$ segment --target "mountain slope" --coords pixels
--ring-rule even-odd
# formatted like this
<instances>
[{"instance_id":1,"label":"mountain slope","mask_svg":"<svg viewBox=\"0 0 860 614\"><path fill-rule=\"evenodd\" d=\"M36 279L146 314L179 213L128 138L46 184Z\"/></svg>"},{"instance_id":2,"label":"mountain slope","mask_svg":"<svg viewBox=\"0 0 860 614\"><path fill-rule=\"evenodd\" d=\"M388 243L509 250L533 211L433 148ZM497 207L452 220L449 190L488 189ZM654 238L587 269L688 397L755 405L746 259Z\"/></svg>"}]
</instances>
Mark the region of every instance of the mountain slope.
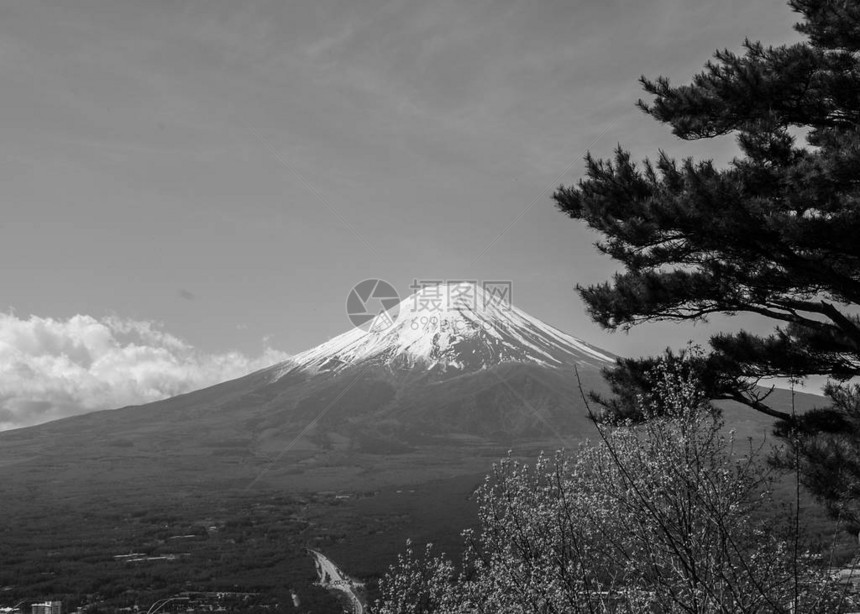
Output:
<instances>
[{"instance_id":1,"label":"mountain slope","mask_svg":"<svg viewBox=\"0 0 860 614\"><path fill-rule=\"evenodd\" d=\"M612 362L611 356L475 289L469 300L445 287L427 289L399 303L394 324L381 315L366 332L356 328L278 365L223 384L155 403L80 416L0 435L0 480L7 476L13 482L27 475L32 484L47 480L61 488L108 482L121 489L130 484L248 484L263 471L266 484L300 488L364 480L375 483L401 480L414 471L435 475L440 466L455 472L454 465L486 467L486 460L511 447L525 449L558 447L580 439L593 428L585 415L573 370L576 366L587 389L602 387L599 370ZM426 309L428 299L442 295L442 299Z\"/></svg>"},{"instance_id":2,"label":"mountain slope","mask_svg":"<svg viewBox=\"0 0 860 614\"><path fill-rule=\"evenodd\" d=\"M363 330L355 329L296 356L293 360L213 387L147 405L100 412L0 434L0 490L12 483L47 484L69 491L109 483L115 488L147 488L154 485L244 487L251 483L298 489L409 481L419 473L430 477L470 469L484 471L488 461L511 448L524 451L570 446L594 433L578 388L607 392L599 371L611 363L612 356L554 328L512 306L494 303L478 290L470 301L442 299L433 312L417 308L431 296L447 296L448 288L434 288L400 302L397 320ZM750 430L766 431L766 419L744 412Z\"/></svg>"}]
</instances>

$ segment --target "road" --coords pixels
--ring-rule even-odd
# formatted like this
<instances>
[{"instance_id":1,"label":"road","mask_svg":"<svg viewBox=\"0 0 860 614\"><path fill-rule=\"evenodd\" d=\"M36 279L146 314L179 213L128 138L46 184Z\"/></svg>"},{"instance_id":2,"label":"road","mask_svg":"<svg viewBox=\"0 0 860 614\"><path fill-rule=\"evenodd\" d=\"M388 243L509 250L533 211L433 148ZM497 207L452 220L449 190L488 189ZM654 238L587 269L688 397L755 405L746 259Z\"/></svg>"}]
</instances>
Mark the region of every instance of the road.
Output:
<instances>
[{"instance_id":1,"label":"road","mask_svg":"<svg viewBox=\"0 0 860 614\"><path fill-rule=\"evenodd\" d=\"M365 607L355 590L359 584L351 579L340 571L338 567L329 559L324 555L316 550L308 549L308 551L314 558L317 571L319 578L319 583L323 588L342 591L346 594L349 600L352 605L354 614L365 614Z\"/></svg>"}]
</instances>

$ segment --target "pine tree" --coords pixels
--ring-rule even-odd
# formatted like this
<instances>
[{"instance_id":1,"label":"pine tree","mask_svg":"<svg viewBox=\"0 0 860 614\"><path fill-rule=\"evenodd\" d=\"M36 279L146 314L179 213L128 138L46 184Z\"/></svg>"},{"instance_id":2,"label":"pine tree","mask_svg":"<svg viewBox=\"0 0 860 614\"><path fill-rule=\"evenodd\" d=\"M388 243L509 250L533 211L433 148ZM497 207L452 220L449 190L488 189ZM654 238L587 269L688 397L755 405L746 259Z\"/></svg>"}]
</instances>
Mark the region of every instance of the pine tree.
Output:
<instances>
[{"instance_id":1,"label":"pine tree","mask_svg":"<svg viewBox=\"0 0 860 614\"><path fill-rule=\"evenodd\" d=\"M806 484L843 516L860 495L860 393L842 384L860 373L860 152L860 3L850 0L790 0L789 6L802 16L796 29L806 37L803 43L771 47L747 40L741 54L721 50L688 85L674 86L664 77L640 80L651 101L637 103L646 114L670 126L674 134L687 141L735 134L741 154L723 169L710 161L674 160L661 151L655 160L634 164L629 153L619 147L610 161L586 156L587 174L576 186L558 188L554 198L560 210L603 234L596 247L625 267L607 283L578 288L593 319L611 331L658 320L700 320L711 314L756 313L778 321L774 334L759 336L744 331L713 336L709 353L698 360L699 375L711 399L733 399L780 420L778 430L801 456ZM800 378L813 374L830 376L832 407L798 417L771 405L755 384L764 377ZM621 360L607 376L619 396L607 403L607 418L636 418L634 392L648 387L646 375L657 359ZM839 469L839 483L835 485L822 478Z\"/></svg>"}]
</instances>

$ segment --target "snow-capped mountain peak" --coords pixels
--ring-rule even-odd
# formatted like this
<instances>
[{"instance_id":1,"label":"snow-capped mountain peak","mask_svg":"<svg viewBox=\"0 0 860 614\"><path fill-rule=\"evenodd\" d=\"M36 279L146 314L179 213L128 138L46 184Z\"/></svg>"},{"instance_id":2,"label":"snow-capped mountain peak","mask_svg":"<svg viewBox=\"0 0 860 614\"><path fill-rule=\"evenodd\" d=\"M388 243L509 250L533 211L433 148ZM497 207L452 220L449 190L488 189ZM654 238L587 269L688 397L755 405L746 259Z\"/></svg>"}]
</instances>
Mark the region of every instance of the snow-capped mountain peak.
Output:
<instances>
[{"instance_id":1,"label":"snow-capped mountain peak","mask_svg":"<svg viewBox=\"0 0 860 614\"><path fill-rule=\"evenodd\" d=\"M599 367L612 363L614 357L527 314L509 303L510 291L500 287L491 291L471 283L428 285L400 302L397 307L379 314L366 330L355 328L316 347L296 355L290 363L290 367L317 372L331 372L369 361L395 368L407 368L418 366L437 371L474 371L504 362L529 362L559 367L588 363Z\"/></svg>"}]
</instances>

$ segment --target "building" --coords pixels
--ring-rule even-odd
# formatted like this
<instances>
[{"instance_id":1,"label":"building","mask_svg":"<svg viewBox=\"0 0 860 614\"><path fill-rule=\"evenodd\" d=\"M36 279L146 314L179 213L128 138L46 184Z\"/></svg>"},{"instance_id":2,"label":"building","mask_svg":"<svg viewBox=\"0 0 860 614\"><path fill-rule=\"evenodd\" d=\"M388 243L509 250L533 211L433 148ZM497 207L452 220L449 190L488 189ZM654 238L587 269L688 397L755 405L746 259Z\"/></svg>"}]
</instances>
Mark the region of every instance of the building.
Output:
<instances>
[{"instance_id":1,"label":"building","mask_svg":"<svg viewBox=\"0 0 860 614\"><path fill-rule=\"evenodd\" d=\"M50 601L52 602L35 603L31 605L31 614L62 614L61 609L61 601Z\"/></svg>"}]
</instances>

